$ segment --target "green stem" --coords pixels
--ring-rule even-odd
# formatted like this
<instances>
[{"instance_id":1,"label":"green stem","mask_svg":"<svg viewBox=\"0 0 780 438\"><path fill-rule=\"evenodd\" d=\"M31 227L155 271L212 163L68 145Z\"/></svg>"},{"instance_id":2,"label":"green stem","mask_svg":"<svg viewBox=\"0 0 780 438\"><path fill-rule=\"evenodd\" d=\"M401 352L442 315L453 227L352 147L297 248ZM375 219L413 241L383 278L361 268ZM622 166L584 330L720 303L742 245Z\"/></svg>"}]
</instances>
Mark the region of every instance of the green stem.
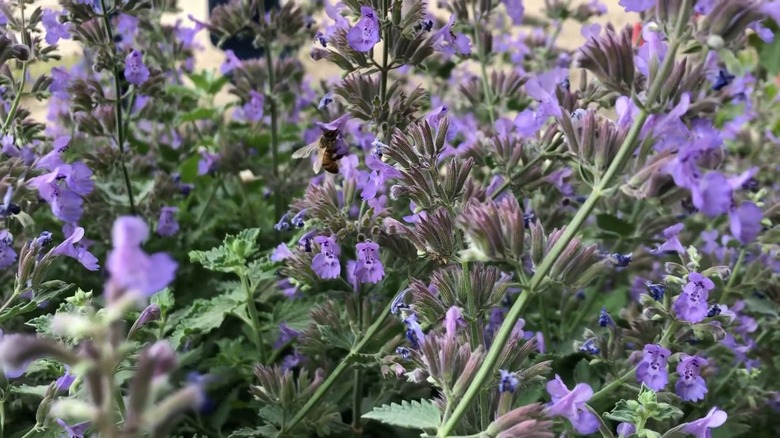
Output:
<instances>
[{"instance_id":1,"label":"green stem","mask_svg":"<svg viewBox=\"0 0 780 438\"><path fill-rule=\"evenodd\" d=\"M358 436L362 434L361 428L362 398L362 371L359 369L355 369L353 373L353 383L352 416L352 426L354 434Z\"/></svg>"},{"instance_id":2,"label":"green stem","mask_svg":"<svg viewBox=\"0 0 780 438\"><path fill-rule=\"evenodd\" d=\"M389 53L389 25L385 25L382 30L383 36L383 43L382 62L380 70L380 108L384 109L385 105L387 104L388 96L387 92L389 71L388 63ZM391 133L389 123L384 130L384 142L389 145ZM386 18L388 11L388 6L387 1L383 0L382 3L382 19Z\"/></svg>"},{"instance_id":3,"label":"green stem","mask_svg":"<svg viewBox=\"0 0 780 438\"><path fill-rule=\"evenodd\" d=\"M730 275L730 277L726 285L721 298L720 301L723 305L727 303L726 299L732 289L734 284L737 277L737 273L742 266L746 255L746 247L743 247L739 253L738 258Z\"/></svg>"},{"instance_id":4,"label":"green stem","mask_svg":"<svg viewBox=\"0 0 780 438\"><path fill-rule=\"evenodd\" d=\"M28 62L22 62L22 68L20 84L6 118L3 124L2 129L3 134L6 134L9 127L15 116L19 106L23 93L26 82L28 71ZM26 31L25 6L25 2L19 2L21 18L22 38L25 39ZM24 41L25 44L29 44L29 41Z\"/></svg>"},{"instance_id":5,"label":"green stem","mask_svg":"<svg viewBox=\"0 0 780 438\"><path fill-rule=\"evenodd\" d=\"M392 302L388 302L385 308L375 321L368 329L357 345L353 347L345 359L341 361L328 377L303 406L278 434L277 436L283 436L297 425L320 401L328 392L333 385L338 382L342 375L348 368L355 357L362 352L362 351L380 329L384 328L384 324L390 313Z\"/></svg>"},{"instance_id":6,"label":"green stem","mask_svg":"<svg viewBox=\"0 0 780 438\"><path fill-rule=\"evenodd\" d=\"M574 238L601 198L605 196L605 191L611 187L613 181L622 169L635 148L635 143L650 113L650 107L658 98L673 66L675 57L680 44L681 36L691 8L691 0L683 0L680 14L664 61L647 94L646 104L641 108L616 156L605 173L564 231L562 235L541 262L529 283L527 290L523 292L507 314L482 365L449 419L438 431L437 437L445 437L451 434L473 400L482 390L489 377L493 376L498 359L514 327L530 297L538 292L540 286L553 265L558 259L570 241Z\"/></svg>"},{"instance_id":7,"label":"green stem","mask_svg":"<svg viewBox=\"0 0 780 438\"><path fill-rule=\"evenodd\" d=\"M273 60L273 48L271 42L272 39L270 35L266 34L263 39L264 59L265 57L268 77L268 90L267 97L270 97L271 140L272 165L274 178L277 179L278 188L274 192L275 216L277 220L282 215L283 205L282 206L283 199L279 192L281 188L286 187L285 183L278 181L280 173L279 168L279 149L278 126L278 116L277 97L275 94L276 79ZM265 1L259 1L260 17L265 17Z\"/></svg>"},{"instance_id":8,"label":"green stem","mask_svg":"<svg viewBox=\"0 0 780 438\"><path fill-rule=\"evenodd\" d=\"M30 438L34 436L42 431L41 428L44 426L36 422L36 425L21 437L22 438Z\"/></svg>"},{"instance_id":9,"label":"green stem","mask_svg":"<svg viewBox=\"0 0 780 438\"><path fill-rule=\"evenodd\" d=\"M260 363L265 364L265 350L261 334L261 326L257 310L253 291L250 287L246 273L242 272L239 275L242 287L246 294L246 305L251 318L253 336Z\"/></svg>"},{"instance_id":10,"label":"green stem","mask_svg":"<svg viewBox=\"0 0 780 438\"><path fill-rule=\"evenodd\" d=\"M116 139L120 153L120 165L128 194L131 215L136 215L135 202L130 177L125 162L126 154L125 147L125 128L123 122L123 115L121 92L121 79L115 46L113 32L111 27L109 10L106 6L105 0L100 0L103 13L102 16L112 57L114 58L113 67L113 75L116 92L115 107L115 113Z\"/></svg>"},{"instance_id":11,"label":"green stem","mask_svg":"<svg viewBox=\"0 0 780 438\"><path fill-rule=\"evenodd\" d=\"M477 55L480 66L480 71L483 90L485 97L487 110L491 126L495 123L496 118L494 104L494 99L487 72L486 63L486 52L485 54L481 38L481 29L480 22L482 18L478 16L477 9L477 1L473 2L474 25L475 37L474 39L477 52Z\"/></svg>"}]
</instances>

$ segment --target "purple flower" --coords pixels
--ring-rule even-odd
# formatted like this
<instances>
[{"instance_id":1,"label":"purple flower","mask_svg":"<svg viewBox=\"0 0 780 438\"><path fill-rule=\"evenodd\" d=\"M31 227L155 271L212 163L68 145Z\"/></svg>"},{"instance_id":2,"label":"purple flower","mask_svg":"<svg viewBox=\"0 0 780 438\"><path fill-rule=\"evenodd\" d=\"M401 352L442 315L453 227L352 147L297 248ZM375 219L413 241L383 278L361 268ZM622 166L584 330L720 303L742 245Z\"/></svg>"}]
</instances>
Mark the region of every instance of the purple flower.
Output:
<instances>
[{"instance_id":1,"label":"purple flower","mask_svg":"<svg viewBox=\"0 0 780 438\"><path fill-rule=\"evenodd\" d=\"M684 224L681 223L665 228L662 233L666 240L653 252L658 253L675 252L679 254L685 254L685 249L679 239L679 233L684 229Z\"/></svg>"},{"instance_id":2,"label":"purple flower","mask_svg":"<svg viewBox=\"0 0 780 438\"><path fill-rule=\"evenodd\" d=\"M240 59L235 55L234 51L230 50L225 51L226 58L224 62L220 65L220 70L223 75L226 75L235 69L241 67L242 63Z\"/></svg>"},{"instance_id":3,"label":"purple flower","mask_svg":"<svg viewBox=\"0 0 780 438\"><path fill-rule=\"evenodd\" d=\"M522 24L523 19L525 10L523 0L501 0L505 4L505 8L512 21L513 24L518 26Z\"/></svg>"},{"instance_id":4,"label":"purple flower","mask_svg":"<svg viewBox=\"0 0 780 438\"><path fill-rule=\"evenodd\" d=\"M693 435L697 438L710 438L711 436L709 429L719 427L725 423L728 417L727 413L714 406L705 417L691 422L685 423L682 428L683 432Z\"/></svg>"},{"instance_id":5,"label":"purple flower","mask_svg":"<svg viewBox=\"0 0 780 438\"><path fill-rule=\"evenodd\" d=\"M447 24L434 34L431 38L435 43L434 47L438 51L443 53L448 57L457 53L461 55L469 55L471 52L471 44L469 38L463 34L455 34L452 30L455 20L455 15L451 15Z\"/></svg>"},{"instance_id":6,"label":"purple flower","mask_svg":"<svg viewBox=\"0 0 780 438\"><path fill-rule=\"evenodd\" d=\"M669 350L659 345L653 344L646 344L643 350L643 358L637 368L636 376L638 381L644 383L646 386L654 391L660 391L664 389L668 382L667 360L671 354Z\"/></svg>"},{"instance_id":7,"label":"purple flower","mask_svg":"<svg viewBox=\"0 0 780 438\"><path fill-rule=\"evenodd\" d=\"M571 392L561 379L557 374L554 380L548 381L546 386L547 392L551 395L552 401L547 408L548 415L552 417L559 416L568 419L577 432L585 435L593 433L598 430L599 422L595 415L588 410L585 406L586 402L590 399L593 394L593 390L588 384L582 383L577 384Z\"/></svg>"},{"instance_id":8,"label":"purple flower","mask_svg":"<svg viewBox=\"0 0 780 438\"><path fill-rule=\"evenodd\" d=\"M368 240L356 245L357 263L355 270L356 279L362 283L370 282L376 284L384 277L384 269L378 254L379 246L377 243Z\"/></svg>"},{"instance_id":9,"label":"purple flower","mask_svg":"<svg viewBox=\"0 0 780 438\"><path fill-rule=\"evenodd\" d=\"M70 367L67 365L65 365L65 373L55 381L57 390L63 392L67 392L77 377L76 375L70 373Z\"/></svg>"},{"instance_id":10,"label":"purple flower","mask_svg":"<svg viewBox=\"0 0 780 438\"><path fill-rule=\"evenodd\" d=\"M678 396L686 401L698 401L704 399L704 395L708 392L705 381L700 375L700 368L707 365L707 360L697 356L691 356L683 354L681 360L676 369L679 375L679 379L675 386L675 391Z\"/></svg>"},{"instance_id":11,"label":"purple flower","mask_svg":"<svg viewBox=\"0 0 780 438\"><path fill-rule=\"evenodd\" d=\"M16 262L17 255L12 246L13 241L13 237L9 231L5 230L0 230L0 269L4 269L12 265Z\"/></svg>"},{"instance_id":12,"label":"purple flower","mask_svg":"<svg viewBox=\"0 0 780 438\"><path fill-rule=\"evenodd\" d=\"M92 192L94 188L94 183L92 179L93 172L91 170L87 165L80 161L77 161L70 164L67 169L67 176L65 177L65 181L69 189L82 196L85 196Z\"/></svg>"},{"instance_id":13,"label":"purple flower","mask_svg":"<svg viewBox=\"0 0 780 438\"><path fill-rule=\"evenodd\" d=\"M730 224L730 229L735 238L743 244L747 244L751 242L758 236L762 229L761 222L763 215L762 210L755 204L751 202L744 202L739 207L732 209L729 214Z\"/></svg>"},{"instance_id":14,"label":"purple flower","mask_svg":"<svg viewBox=\"0 0 780 438\"><path fill-rule=\"evenodd\" d=\"M321 279L331 279L338 278L341 272L341 268L338 256L340 255L340 248L336 241L335 236L325 237L327 236L318 236L313 239L315 243L320 246L320 252L312 260L311 268Z\"/></svg>"},{"instance_id":15,"label":"purple flower","mask_svg":"<svg viewBox=\"0 0 780 438\"><path fill-rule=\"evenodd\" d=\"M444 324L445 332L448 337L454 337L457 333L458 327L465 326L465 321L463 317L461 308L455 306L451 306L447 311L445 315Z\"/></svg>"},{"instance_id":16,"label":"purple flower","mask_svg":"<svg viewBox=\"0 0 780 438\"><path fill-rule=\"evenodd\" d=\"M516 374L503 369L499 369L500 377L498 389L499 389L499 393L508 392L513 393L516 391L519 384L519 380Z\"/></svg>"},{"instance_id":17,"label":"purple flower","mask_svg":"<svg viewBox=\"0 0 780 438\"><path fill-rule=\"evenodd\" d=\"M626 12L642 12L654 6L655 4L655 0L620 0L618 4L624 8Z\"/></svg>"},{"instance_id":18,"label":"purple flower","mask_svg":"<svg viewBox=\"0 0 780 438\"><path fill-rule=\"evenodd\" d=\"M245 121L253 123L257 123L262 120L264 112L264 96L256 91L254 90L250 90L250 99L242 107L239 115Z\"/></svg>"},{"instance_id":19,"label":"purple flower","mask_svg":"<svg viewBox=\"0 0 780 438\"><path fill-rule=\"evenodd\" d=\"M84 438L86 432L91 426L91 422L85 422L79 423L72 425L67 424L64 420L58 418L56 421L63 429L67 433L64 435L70 438Z\"/></svg>"},{"instance_id":20,"label":"purple flower","mask_svg":"<svg viewBox=\"0 0 780 438\"><path fill-rule=\"evenodd\" d=\"M380 40L380 23L375 11L371 8L366 6L361 6L361 17L358 21L348 32L346 36L347 41L352 49L358 52L367 52L373 48Z\"/></svg>"},{"instance_id":21,"label":"purple flower","mask_svg":"<svg viewBox=\"0 0 780 438\"><path fill-rule=\"evenodd\" d=\"M166 253L161 252L149 255L144 252L140 245L148 238L149 228L141 218L129 216L118 217L114 224L112 230L113 249L109 252L107 262L107 270L111 275L110 282L121 290L135 291L145 296L150 296L166 287L174 278L177 267L177 263Z\"/></svg>"},{"instance_id":22,"label":"purple flower","mask_svg":"<svg viewBox=\"0 0 780 438\"><path fill-rule=\"evenodd\" d=\"M150 75L149 69L146 66L143 61L143 57L142 53L134 49L125 57L125 66L124 75L128 82L134 85L139 86L148 80Z\"/></svg>"},{"instance_id":23,"label":"purple flower","mask_svg":"<svg viewBox=\"0 0 780 438\"><path fill-rule=\"evenodd\" d=\"M293 255L289 248L284 243L280 243L271 254L270 259L271 261L276 262L284 260L292 256Z\"/></svg>"},{"instance_id":24,"label":"purple flower","mask_svg":"<svg viewBox=\"0 0 780 438\"><path fill-rule=\"evenodd\" d=\"M0 141L0 145L3 148L0 150L0 154L4 154L11 157L18 157L20 154L20 150L15 144L15 139L13 135L8 134L4 135Z\"/></svg>"},{"instance_id":25,"label":"purple flower","mask_svg":"<svg viewBox=\"0 0 780 438\"><path fill-rule=\"evenodd\" d=\"M409 341L412 348L417 349L425 343L425 336L421 326L417 320L416 314L412 313L403 319L403 323L407 325L406 334L407 340Z\"/></svg>"},{"instance_id":26,"label":"purple flower","mask_svg":"<svg viewBox=\"0 0 780 438\"><path fill-rule=\"evenodd\" d=\"M619 424L617 428L618 438L627 438L636 432L635 426L630 423L624 422Z\"/></svg>"},{"instance_id":27,"label":"purple flower","mask_svg":"<svg viewBox=\"0 0 780 438\"><path fill-rule=\"evenodd\" d=\"M283 347L287 344L298 338L300 336L301 332L290 328L285 322L279 323L279 336L273 345L273 349L278 349Z\"/></svg>"},{"instance_id":28,"label":"purple flower","mask_svg":"<svg viewBox=\"0 0 780 438\"><path fill-rule=\"evenodd\" d=\"M117 33L121 36L122 46L125 47L132 45L138 32L138 28L140 21L139 19L131 15L122 13L117 18L117 23L116 25Z\"/></svg>"},{"instance_id":29,"label":"purple flower","mask_svg":"<svg viewBox=\"0 0 780 438\"><path fill-rule=\"evenodd\" d=\"M76 227L70 230L67 226L64 230L67 238L52 250L52 254L63 255L74 258L78 261L87 269L91 271L96 271L100 268L97 258L82 245L77 245L82 239L85 233L84 227ZM71 231L71 234L66 232Z\"/></svg>"},{"instance_id":30,"label":"purple flower","mask_svg":"<svg viewBox=\"0 0 780 438\"><path fill-rule=\"evenodd\" d=\"M698 185L692 188L693 205L700 211L707 216L714 217L728 212L732 202L732 196L733 190L727 178L719 172L711 171L706 174L699 180Z\"/></svg>"},{"instance_id":31,"label":"purple flower","mask_svg":"<svg viewBox=\"0 0 780 438\"><path fill-rule=\"evenodd\" d=\"M652 30L648 27L645 27L642 32L642 37L645 42L639 49L635 57L636 66L638 71L647 78L651 77L650 66L655 63L660 65L665 57L669 46L661 39L661 33ZM675 111L669 114L673 117L666 117L662 116L658 119L668 121L674 119ZM681 103L685 101L681 100Z\"/></svg>"},{"instance_id":32,"label":"purple flower","mask_svg":"<svg viewBox=\"0 0 780 438\"><path fill-rule=\"evenodd\" d=\"M682 320L692 323L698 323L706 318L708 311L707 299L709 291L714 290L714 283L709 278L705 277L699 273L693 272L688 275L688 283L684 286L683 293L676 297L673 308L677 317Z\"/></svg>"},{"instance_id":33,"label":"purple flower","mask_svg":"<svg viewBox=\"0 0 780 438\"><path fill-rule=\"evenodd\" d=\"M61 23L57 18L66 14L62 11L54 11L50 9L44 9L40 19L46 32L45 41L51 45L56 44L61 39L68 39L71 37L67 23Z\"/></svg>"},{"instance_id":34,"label":"purple flower","mask_svg":"<svg viewBox=\"0 0 780 438\"><path fill-rule=\"evenodd\" d=\"M171 236L175 234L179 231L179 225L176 219L176 214L178 211L178 207L169 207L162 207L156 228L156 232L161 236Z\"/></svg>"},{"instance_id":35,"label":"purple flower","mask_svg":"<svg viewBox=\"0 0 780 438\"><path fill-rule=\"evenodd\" d=\"M220 159L220 155L211 153L206 150L200 150L201 158L198 163L198 175L213 174L217 170L219 163Z\"/></svg>"}]
</instances>

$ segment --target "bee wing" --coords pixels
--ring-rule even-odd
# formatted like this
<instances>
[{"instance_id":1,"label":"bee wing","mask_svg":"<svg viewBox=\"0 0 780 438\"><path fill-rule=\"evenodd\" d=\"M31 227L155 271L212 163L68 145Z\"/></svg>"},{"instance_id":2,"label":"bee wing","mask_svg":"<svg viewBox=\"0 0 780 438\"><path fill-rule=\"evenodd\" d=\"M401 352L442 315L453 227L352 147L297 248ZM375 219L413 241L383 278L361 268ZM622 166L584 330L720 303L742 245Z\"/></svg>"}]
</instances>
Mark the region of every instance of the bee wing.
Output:
<instances>
[{"instance_id":1,"label":"bee wing","mask_svg":"<svg viewBox=\"0 0 780 438\"><path fill-rule=\"evenodd\" d=\"M319 142L314 142L310 144L305 146L304 146L297 150L292 154L292 158L297 159L305 158L312 154L319 146Z\"/></svg>"},{"instance_id":2,"label":"bee wing","mask_svg":"<svg viewBox=\"0 0 780 438\"><path fill-rule=\"evenodd\" d=\"M313 170L315 174L317 174L321 171L324 157L327 152L326 148L321 148L318 153L317 159L315 161L313 166Z\"/></svg>"}]
</instances>

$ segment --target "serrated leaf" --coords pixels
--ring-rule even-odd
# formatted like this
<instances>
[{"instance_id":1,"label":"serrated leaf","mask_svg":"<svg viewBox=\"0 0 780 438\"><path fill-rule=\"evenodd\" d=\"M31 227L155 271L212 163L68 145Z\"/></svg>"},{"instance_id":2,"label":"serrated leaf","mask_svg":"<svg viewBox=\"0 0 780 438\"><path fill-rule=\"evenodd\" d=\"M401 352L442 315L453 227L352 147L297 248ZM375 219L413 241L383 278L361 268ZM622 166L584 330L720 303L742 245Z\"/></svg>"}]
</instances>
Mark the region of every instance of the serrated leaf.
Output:
<instances>
[{"instance_id":1,"label":"serrated leaf","mask_svg":"<svg viewBox=\"0 0 780 438\"><path fill-rule=\"evenodd\" d=\"M243 428L233 431L227 438L237 438L260 437L266 437L271 438L276 437L278 433L278 429L270 425L265 425L265 426L254 428Z\"/></svg>"},{"instance_id":2,"label":"serrated leaf","mask_svg":"<svg viewBox=\"0 0 780 438\"><path fill-rule=\"evenodd\" d=\"M175 303L175 300L173 295L169 288L166 288L151 297L150 302L159 306L163 314L167 314L173 307Z\"/></svg>"},{"instance_id":3,"label":"serrated leaf","mask_svg":"<svg viewBox=\"0 0 780 438\"><path fill-rule=\"evenodd\" d=\"M361 418L372 419L390 425L399 427L425 430L438 428L441 422L441 414L438 408L428 400L423 399L419 401L403 401L401 405L395 403L374 408L371 412L364 414Z\"/></svg>"},{"instance_id":4,"label":"serrated leaf","mask_svg":"<svg viewBox=\"0 0 780 438\"><path fill-rule=\"evenodd\" d=\"M186 336L197 334L203 334L220 327L226 317L242 304L241 298L238 297L240 291L236 290L231 295L220 295L207 300L203 299L195 300L187 311L173 315L171 319L175 321L179 321L171 337L174 344L178 346Z\"/></svg>"},{"instance_id":5,"label":"serrated leaf","mask_svg":"<svg viewBox=\"0 0 780 438\"><path fill-rule=\"evenodd\" d=\"M257 248L257 240L261 231L256 228L242 230L238 235L228 235L221 246L212 249L207 251L190 251L189 256L191 261L202 265L207 269L220 272L232 272L236 273L245 267L248 258L256 252Z\"/></svg>"}]
</instances>

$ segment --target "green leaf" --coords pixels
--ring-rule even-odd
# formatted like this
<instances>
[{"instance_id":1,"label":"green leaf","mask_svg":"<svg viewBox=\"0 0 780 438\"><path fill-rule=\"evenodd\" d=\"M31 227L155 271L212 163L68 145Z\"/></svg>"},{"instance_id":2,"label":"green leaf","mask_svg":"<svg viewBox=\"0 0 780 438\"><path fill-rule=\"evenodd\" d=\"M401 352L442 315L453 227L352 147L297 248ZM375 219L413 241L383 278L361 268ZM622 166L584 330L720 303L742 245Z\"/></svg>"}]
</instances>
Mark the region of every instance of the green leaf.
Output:
<instances>
[{"instance_id":1,"label":"green leaf","mask_svg":"<svg viewBox=\"0 0 780 438\"><path fill-rule=\"evenodd\" d=\"M180 123L184 123L207 119L212 119L216 116L217 112L216 108L199 107L180 115L179 119Z\"/></svg>"},{"instance_id":2,"label":"green leaf","mask_svg":"<svg viewBox=\"0 0 780 438\"><path fill-rule=\"evenodd\" d=\"M220 272L230 272L239 273L246 265L247 258L256 252L256 242L259 236L260 230L254 228L241 231L238 235L234 236L230 235L226 237L223 243L220 247L214 248L208 251L191 251L189 254L191 261L202 265L207 269Z\"/></svg>"},{"instance_id":3,"label":"green leaf","mask_svg":"<svg viewBox=\"0 0 780 438\"><path fill-rule=\"evenodd\" d=\"M179 172L181 177L181 181L185 183L191 183L195 182L198 176L198 164L200 160L200 155L196 154L183 161L179 167Z\"/></svg>"},{"instance_id":4,"label":"green leaf","mask_svg":"<svg viewBox=\"0 0 780 438\"><path fill-rule=\"evenodd\" d=\"M363 415L362 418L377 420L385 424L406 428L421 429L434 429L438 428L441 422L441 414L438 408L428 400L423 399L419 401L403 401L401 405L395 403L376 408L372 411Z\"/></svg>"},{"instance_id":5,"label":"green leaf","mask_svg":"<svg viewBox=\"0 0 780 438\"><path fill-rule=\"evenodd\" d=\"M227 438L236 438L259 437L265 437L272 438L276 437L278 433L278 429L270 425L266 425L261 427L255 428L243 428L233 431Z\"/></svg>"},{"instance_id":6,"label":"green leaf","mask_svg":"<svg viewBox=\"0 0 780 438\"><path fill-rule=\"evenodd\" d=\"M597 215L596 220L597 226L601 229L610 233L625 237L629 236L633 233L635 229L634 225L613 215L605 213Z\"/></svg>"},{"instance_id":7,"label":"green leaf","mask_svg":"<svg viewBox=\"0 0 780 438\"><path fill-rule=\"evenodd\" d=\"M175 303L175 300L173 295L169 288L165 288L160 292L156 294L151 297L150 302L159 306L162 314L167 314L173 307Z\"/></svg>"},{"instance_id":8,"label":"green leaf","mask_svg":"<svg viewBox=\"0 0 780 438\"><path fill-rule=\"evenodd\" d=\"M218 79L210 83L208 87L207 92L212 95L218 94L226 84L228 84L230 80L230 76L225 75L218 78Z\"/></svg>"},{"instance_id":9,"label":"green leaf","mask_svg":"<svg viewBox=\"0 0 780 438\"><path fill-rule=\"evenodd\" d=\"M195 300L189 308L182 312L178 312L171 316L171 320L178 322L171 337L172 343L178 346L185 337L196 334L203 334L220 327L226 317L242 304L241 291L237 289L232 293L228 295L220 295L207 300L203 299Z\"/></svg>"}]
</instances>

